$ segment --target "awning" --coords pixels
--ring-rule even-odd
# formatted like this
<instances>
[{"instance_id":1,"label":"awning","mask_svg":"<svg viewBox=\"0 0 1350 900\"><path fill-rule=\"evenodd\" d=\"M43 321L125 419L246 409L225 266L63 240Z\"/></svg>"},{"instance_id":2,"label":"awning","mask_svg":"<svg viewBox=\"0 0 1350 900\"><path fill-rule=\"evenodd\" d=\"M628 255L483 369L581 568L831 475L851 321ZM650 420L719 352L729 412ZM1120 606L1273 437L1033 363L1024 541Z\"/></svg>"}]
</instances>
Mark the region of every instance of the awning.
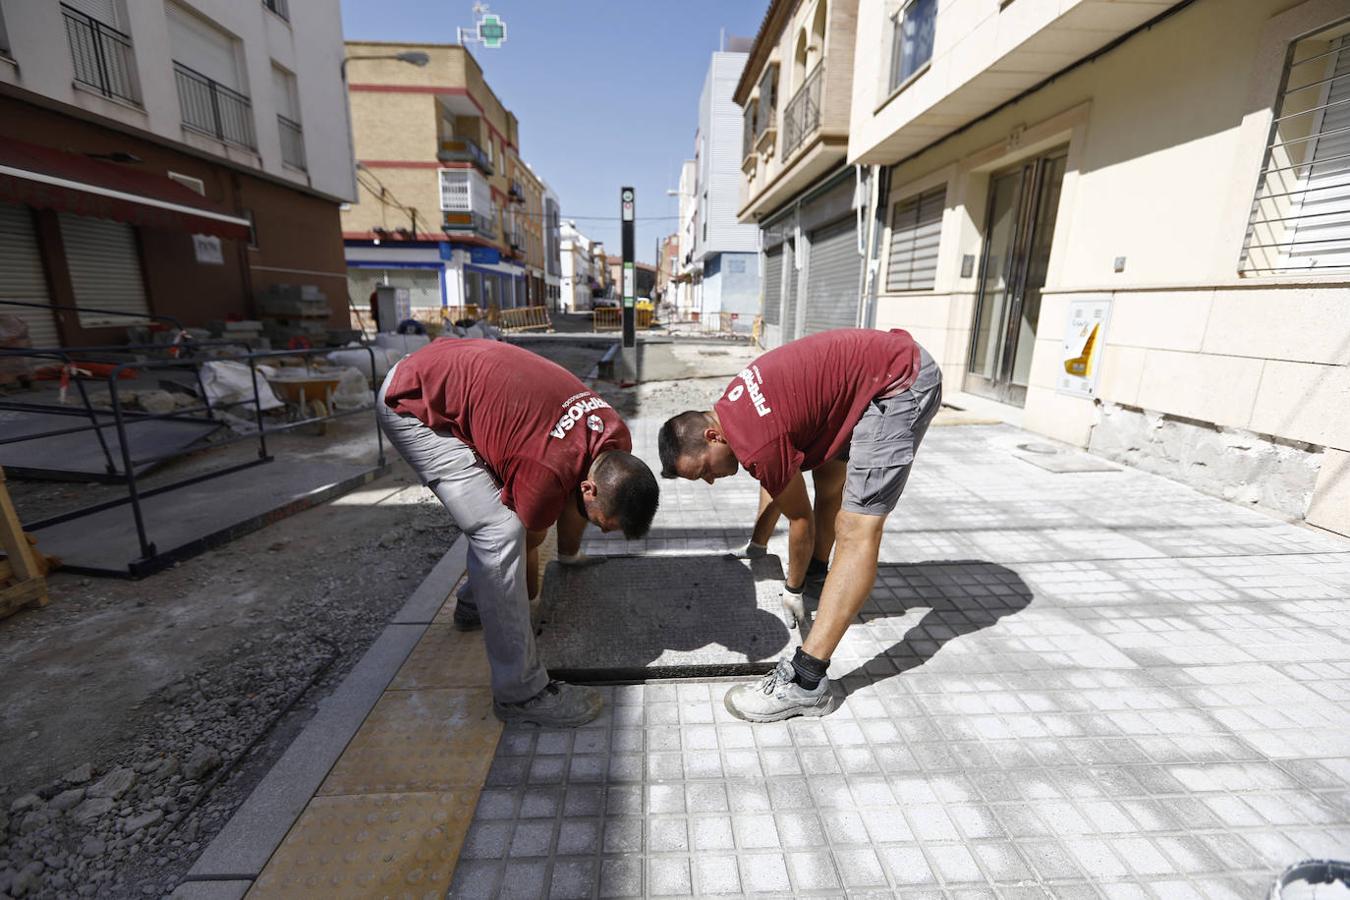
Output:
<instances>
[{"instance_id":1,"label":"awning","mask_svg":"<svg viewBox=\"0 0 1350 900\"><path fill-rule=\"evenodd\" d=\"M250 228L248 220L230 213L166 176L138 170L126 164L111 164L76 154L8 139L0 139L0 201L119 221L146 227L171 229L241 240L249 238Z\"/></svg>"}]
</instances>

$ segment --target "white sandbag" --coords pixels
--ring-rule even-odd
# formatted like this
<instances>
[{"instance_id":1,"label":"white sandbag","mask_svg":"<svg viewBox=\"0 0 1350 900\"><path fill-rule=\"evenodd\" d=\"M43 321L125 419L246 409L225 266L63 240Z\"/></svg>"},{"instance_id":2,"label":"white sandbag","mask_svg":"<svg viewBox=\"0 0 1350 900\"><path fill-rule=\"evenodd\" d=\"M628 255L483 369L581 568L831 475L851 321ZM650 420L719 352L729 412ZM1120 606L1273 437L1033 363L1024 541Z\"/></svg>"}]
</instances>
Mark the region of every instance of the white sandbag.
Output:
<instances>
[{"instance_id":1,"label":"white sandbag","mask_svg":"<svg viewBox=\"0 0 1350 900\"><path fill-rule=\"evenodd\" d=\"M374 395L370 387L368 377L359 369L350 367L341 370L341 378L332 396L333 407L339 410L357 409L371 406L374 401Z\"/></svg>"},{"instance_id":2,"label":"white sandbag","mask_svg":"<svg viewBox=\"0 0 1350 900\"><path fill-rule=\"evenodd\" d=\"M327 359L336 366L353 368L359 370L368 378L383 379L390 365L386 348L376 347L370 352L363 348L348 347L327 353ZM372 363L375 369L372 373Z\"/></svg>"},{"instance_id":3,"label":"white sandbag","mask_svg":"<svg viewBox=\"0 0 1350 900\"><path fill-rule=\"evenodd\" d=\"M250 383L250 371L248 365L234 361L218 360L204 363L201 369L202 382L211 405L231 405L247 403L251 406L254 399L253 387ZM284 405L265 378L264 373L269 367L258 366L254 378L256 382L259 404L264 411L278 408Z\"/></svg>"},{"instance_id":4,"label":"white sandbag","mask_svg":"<svg viewBox=\"0 0 1350 900\"><path fill-rule=\"evenodd\" d=\"M429 344L431 339L425 335L408 334L404 335L399 334L379 333L376 337L376 346L388 349L398 349L402 355L407 355Z\"/></svg>"}]
</instances>

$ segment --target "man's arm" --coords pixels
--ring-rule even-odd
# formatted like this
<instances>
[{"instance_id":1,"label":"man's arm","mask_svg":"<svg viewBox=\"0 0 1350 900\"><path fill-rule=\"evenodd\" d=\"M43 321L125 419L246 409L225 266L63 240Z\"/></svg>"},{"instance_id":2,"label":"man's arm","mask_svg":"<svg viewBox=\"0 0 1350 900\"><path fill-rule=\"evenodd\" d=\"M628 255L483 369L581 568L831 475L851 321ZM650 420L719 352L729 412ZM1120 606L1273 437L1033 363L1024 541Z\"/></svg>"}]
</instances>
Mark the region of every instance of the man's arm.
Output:
<instances>
[{"instance_id":1,"label":"man's arm","mask_svg":"<svg viewBox=\"0 0 1350 900\"><path fill-rule=\"evenodd\" d=\"M799 588L804 583L807 569L814 547L814 525L811 502L805 486L805 480L799 470L788 482L784 490L774 497L774 506L789 519L789 556L786 580L788 586Z\"/></svg>"},{"instance_id":2,"label":"man's arm","mask_svg":"<svg viewBox=\"0 0 1350 900\"><path fill-rule=\"evenodd\" d=\"M532 602L538 596L540 584L539 573L539 559L538 548L545 541L548 532L546 528L544 530L536 531L527 529L526 536L527 589L528 597Z\"/></svg>"}]
</instances>

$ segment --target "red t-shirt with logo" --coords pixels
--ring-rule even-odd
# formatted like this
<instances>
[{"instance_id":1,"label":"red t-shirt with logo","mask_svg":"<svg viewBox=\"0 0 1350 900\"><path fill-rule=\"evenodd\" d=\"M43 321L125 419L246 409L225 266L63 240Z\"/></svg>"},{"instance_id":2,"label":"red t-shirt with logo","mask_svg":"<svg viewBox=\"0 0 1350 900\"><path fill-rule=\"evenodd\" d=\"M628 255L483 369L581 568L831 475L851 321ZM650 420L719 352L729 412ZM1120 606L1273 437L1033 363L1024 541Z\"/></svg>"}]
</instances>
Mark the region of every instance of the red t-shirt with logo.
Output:
<instances>
[{"instance_id":1,"label":"red t-shirt with logo","mask_svg":"<svg viewBox=\"0 0 1350 900\"><path fill-rule=\"evenodd\" d=\"M870 400L888 390L904 390L914 383L920 367L920 348L904 330L835 329L798 339L762 355L734 379L714 408L727 442L741 464L773 496L778 496L798 472L810 470L841 453Z\"/></svg>"},{"instance_id":2,"label":"red t-shirt with logo","mask_svg":"<svg viewBox=\"0 0 1350 900\"><path fill-rule=\"evenodd\" d=\"M566 369L525 349L496 341L472 339L441 339L413 353L398 364L384 402L396 412L413 416L430 428L448 432L471 447L502 484L501 499L529 530L543 530L555 523L570 495L578 488L598 454L611 450L631 451L631 435L616 411Z\"/></svg>"}]
</instances>

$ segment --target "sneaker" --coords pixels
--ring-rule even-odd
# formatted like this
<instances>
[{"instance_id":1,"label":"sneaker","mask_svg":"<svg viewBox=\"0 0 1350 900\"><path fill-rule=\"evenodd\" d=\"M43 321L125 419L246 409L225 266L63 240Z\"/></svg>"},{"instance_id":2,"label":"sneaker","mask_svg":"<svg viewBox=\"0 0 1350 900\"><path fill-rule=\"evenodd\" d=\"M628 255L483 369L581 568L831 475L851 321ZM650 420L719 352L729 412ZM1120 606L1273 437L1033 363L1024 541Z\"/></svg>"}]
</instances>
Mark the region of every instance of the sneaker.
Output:
<instances>
[{"instance_id":1,"label":"sneaker","mask_svg":"<svg viewBox=\"0 0 1350 900\"><path fill-rule=\"evenodd\" d=\"M551 682L534 697L521 703L507 703L494 702L494 712L498 719L507 723L527 723L547 727L572 727L585 724L600 715L603 707L603 699L599 691L590 687L570 684L558 681Z\"/></svg>"},{"instance_id":2,"label":"sneaker","mask_svg":"<svg viewBox=\"0 0 1350 900\"><path fill-rule=\"evenodd\" d=\"M481 629L482 625L480 614L476 604L462 596L457 599L453 613L452 620L454 627L461 631L475 631Z\"/></svg>"},{"instance_id":3,"label":"sneaker","mask_svg":"<svg viewBox=\"0 0 1350 900\"><path fill-rule=\"evenodd\" d=\"M795 673L789 658L783 656L772 671L767 674L757 683L737 685L728 691L724 699L724 705L733 716L749 722L773 722L797 716L823 716L830 711L829 679L824 677L814 690L807 691L793 680Z\"/></svg>"}]
</instances>

